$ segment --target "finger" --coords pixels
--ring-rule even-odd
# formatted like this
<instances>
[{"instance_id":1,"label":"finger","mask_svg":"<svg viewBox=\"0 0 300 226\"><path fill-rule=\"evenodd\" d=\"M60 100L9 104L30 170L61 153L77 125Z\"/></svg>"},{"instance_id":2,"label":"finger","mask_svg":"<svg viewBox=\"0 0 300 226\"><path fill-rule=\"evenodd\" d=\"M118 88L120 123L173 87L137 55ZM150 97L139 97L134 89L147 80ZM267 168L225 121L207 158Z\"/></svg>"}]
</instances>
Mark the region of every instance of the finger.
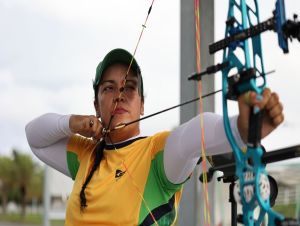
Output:
<instances>
[{"instance_id":1,"label":"finger","mask_svg":"<svg viewBox=\"0 0 300 226\"><path fill-rule=\"evenodd\" d=\"M284 120L284 116L285 115L281 114L272 119L272 122L275 127L279 126Z\"/></svg>"},{"instance_id":2,"label":"finger","mask_svg":"<svg viewBox=\"0 0 300 226\"><path fill-rule=\"evenodd\" d=\"M261 99L257 97L259 97L257 94L256 99L257 100L258 100L258 106L261 108L265 108L265 107L269 101L272 95L270 94L272 94L270 89L268 88L264 89L264 90L261 96L262 96L262 100L259 100Z\"/></svg>"},{"instance_id":3,"label":"finger","mask_svg":"<svg viewBox=\"0 0 300 226\"><path fill-rule=\"evenodd\" d=\"M255 102L252 100L255 100L255 94L256 96L255 92L251 91L248 91L244 93L238 97L238 100L239 104L251 106L253 106L253 102Z\"/></svg>"},{"instance_id":4,"label":"finger","mask_svg":"<svg viewBox=\"0 0 300 226\"><path fill-rule=\"evenodd\" d=\"M274 118L282 114L283 114L283 105L280 103L278 103L278 104L272 107L273 108L269 110L268 113L270 117L270 118Z\"/></svg>"},{"instance_id":5,"label":"finger","mask_svg":"<svg viewBox=\"0 0 300 226\"><path fill-rule=\"evenodd\" d=\"M252 91L248 91L242 95L242 98L243 102L250 106L253 106L260 103L262 101L263 97L262 95L255 93L257 92Z\"/></svg>"},{"instance_id":6,"label":"finger","mask_svg":"<svg viewBox=\"0 0 300 226\"><path fill-rule=\"evenodd\" d=\"M275 106L280 103L279 101L279 97L277 93L272 93L270 98L267 104L266 105L266 109L269 110L270 110Z\"/></svg>"},{"instance_id":7,"label":"finger","mask_svg":"<svg viewBox=\"0 0 300 226\"><path fill-rule=\"evenodd\" d=\"M93 136L94 139L99 140L102 138L102 129L103 127L100 121L97 122L97 123L95 132Z\"/></svg>"},{"instance_id":8,"label":"finger","mask_svg":"<svg viewBox=\"0 0 300 226\"><path fill-rule=\"evenodd\" d=\"M89 131L93 131L94 128L97 121L97 118L96 117L91 115L91 116L88 117L86 123L86 127Z\"/></svg>"},{"instance_id":9,"label":"finger","mask_svg":"<svg viewBox=\"0 0 300 226\"><path fill-rule=\"evenodd\" d=\"M250 105L251 101L250 103L250 98L251 92L249 91L244 94L243 95L244 102L248 105Z\"/></svg>"},{"instance_id":10,"label":"finger","mask_svg":"<svg viewBox=\"0 0 300 226\"><path fill-rule=\"evenodd\" d=\"M89 127L92 131L96 131L97 125L99 124L99 120L94 116L92 117L90 117L89 122Z\"/></svg>"},{"instance_id":11,"label":"finger","mask_svg":"<svg viewBox=\"0 0 300 226\"><path fill-rule=\"evenodd\" d=\"M254 92L252 93L255 93L250 96L251 105L259 108L260 109L261 109L265 108L271 97L271 92L269 88L265 88L265 90L261 93L263 94L258 94Z\"/></svg>"},{"instance_id":12,"label":"finger","mask_svg":"<svg viewBox=\"0 0 300 226\"><path fill-rule=\"evenodd\" d=\"M86 123L86 129L90 137L94 137L95 134L97 130L97 126L99 123L99 119L98 121L97 117L93 116L89 116Z\"/></svg>"},{"instance_id":13,"label":"finger","mask_svg":"<svg viewBox=\"0 0 300 226\"><path fill-rule=\"evenodd\" d=\"M94 123L93 119L90 119L89 123L89 127L92 128L93 128L94 124Z\"/></svg>"}]
</instances>

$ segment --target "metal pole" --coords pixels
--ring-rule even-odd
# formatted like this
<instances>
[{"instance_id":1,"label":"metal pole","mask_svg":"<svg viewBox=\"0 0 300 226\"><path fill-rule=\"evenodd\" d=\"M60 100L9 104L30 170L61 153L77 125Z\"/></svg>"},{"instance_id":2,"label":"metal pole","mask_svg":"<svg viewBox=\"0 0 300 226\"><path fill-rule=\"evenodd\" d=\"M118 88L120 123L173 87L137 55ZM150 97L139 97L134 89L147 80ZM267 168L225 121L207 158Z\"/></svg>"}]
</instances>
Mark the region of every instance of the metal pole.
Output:
<instances>
[{"instance_id":1,"label":"metal pole","mask_svg":"<svg viewBox=\"0 0 300 226\"><path fill-rule=\"evenodd\" d=\"M43 226L50 226L49 218L50 202L49 184L49 166L45 165L44 172L44 184L43 201L44 212L43 221Z\"/></svg>"},{"instance_id":2,"label":"metal pole","mask_svg":"<svg viewBox=\"0 0 300 226\"><path fill-rule=\"evenodd\" d=\"M298 184L296 188L296 192L297 196L296 201L296 209L295 218L299 220L297 221L300 221L300 184Z\"/></svg>"}]
</instances>

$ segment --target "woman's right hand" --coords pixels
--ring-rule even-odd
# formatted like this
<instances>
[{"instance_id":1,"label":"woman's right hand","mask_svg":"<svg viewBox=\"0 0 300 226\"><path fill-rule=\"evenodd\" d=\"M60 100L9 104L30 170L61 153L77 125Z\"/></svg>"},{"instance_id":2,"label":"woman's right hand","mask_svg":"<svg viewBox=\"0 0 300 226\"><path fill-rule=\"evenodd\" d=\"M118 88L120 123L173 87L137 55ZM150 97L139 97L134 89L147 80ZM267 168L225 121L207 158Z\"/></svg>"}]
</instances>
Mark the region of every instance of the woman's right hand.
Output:
<instances>
[{"instance_id":1,"label":"woman's right hand","mask_svg":"<svg viewBox=\"0 0 300 226\"><path fill-rule=\"evenodd\" d=\"M101 123L97 117L92 115L88 116L82 115L73 115L70 117L69 124L70 129L73 133L77 133L83 136L88 138L92 138L96 140L100 140L102 137L102 131L103 127Z\"/></svg>"}]
</instances>

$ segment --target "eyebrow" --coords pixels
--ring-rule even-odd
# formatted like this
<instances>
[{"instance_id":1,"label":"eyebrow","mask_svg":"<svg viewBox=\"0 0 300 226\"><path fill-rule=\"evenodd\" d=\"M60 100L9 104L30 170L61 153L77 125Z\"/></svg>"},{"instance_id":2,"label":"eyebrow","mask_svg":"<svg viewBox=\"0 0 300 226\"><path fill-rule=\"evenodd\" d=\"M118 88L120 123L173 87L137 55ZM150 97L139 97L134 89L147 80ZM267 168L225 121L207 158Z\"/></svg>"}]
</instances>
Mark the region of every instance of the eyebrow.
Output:
<instances>
[{"instance_id":1,"label":"eyebrow","mask_svg":"<svg viewBox=\"0 0 300 226\"><path fill-rule=\"evenodd\" d=\"M106 83L117 83L113 80L105 80L100 82L100 86L105 84Z\"/></svg>"},{"instance_id":2,"label":"eyebrow","mask_svg":"<svg viewBox=\"0 0 300 226\"><path fill-rule=\"evenodd\" d=\"M101 82L100 85L104 85L106 83L116 84L116 81L114 80L105 80ZM138 79L127 79L126 82L129 83L133 83L135 85L139 84L138 83Z\"/></svg>"},{"instance_id":3,"label":"eyebrow","mask_svg":"<svg viewBox=\"0 0 300 226\"><path fill-rule=\"evenodd\" d=\"M129 83L134 83L132 84L137 85L138 84L138 80L137 79L131 80L133 79L127 79L126 82Z\"/></svg>"}]
</instances>

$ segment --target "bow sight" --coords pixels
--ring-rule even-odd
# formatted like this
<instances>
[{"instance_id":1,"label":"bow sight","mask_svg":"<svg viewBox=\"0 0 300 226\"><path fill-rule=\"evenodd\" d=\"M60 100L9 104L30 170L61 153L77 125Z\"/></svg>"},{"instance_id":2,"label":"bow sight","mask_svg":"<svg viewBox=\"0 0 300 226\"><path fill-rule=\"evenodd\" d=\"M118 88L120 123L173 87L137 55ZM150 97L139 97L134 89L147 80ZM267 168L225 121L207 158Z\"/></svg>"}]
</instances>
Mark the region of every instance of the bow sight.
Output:
<instances>
[{"instance_id":1,"label":"bow sight","mask_svg":"<svg viewBox=\"0 0 300 226\"><path fill-rule=\"evenodd\" d=\"M276 7L273 13L273 17L263 22L258 23L258 24L247 29L243 29L241 25L238 22L235 17L230 17L226 22L226 24L229 28L229 36L223 39L209 45L209 53L213 54L220 50L227 48L234 50L239 46L240 48L243 44L242 42L249 38L257 36L266 31L272 30L278 34L278 42L284 53L289 53L288 44L288 40L292 41L293 39L297 39L300 43L300 21L298 21L298 15L294 14L293 20L286 20L285 13L285 9L284 0L278 0L276 3ZM210 66L204 71L200 73L195 73L190 76L187 80L200 80L202 76L220 71L229 66L229 62L225 62Z\"/></svg>"},{"instance_id":2,"label":"bow sight","mask_svg":"<svg viewBox=\"0 0 300 226\"><path fill-rule=\"evenodd\" d=\"M210 45L209 48L209 53L213 54L220 50L224 49L228 47L233 49L244 44L240 41L243 41L247 39L258 35L268 30L272 30L278 34L278 41L281 48L283 49L284 53L288 53L288 44L287 40L290 39L297 38L300 42L300 22L296 20L298 15L294 14L294 20L287 20L286 22L284 0L278 0L276 3L276 8L273 13L273 17L263 22L258 23L258 24L247 29L243 29L241 25L238 22L235 17L229 18L226 23L229 28L229 32L230 36L227 37Z\"/></svg>"}]
</instances>

